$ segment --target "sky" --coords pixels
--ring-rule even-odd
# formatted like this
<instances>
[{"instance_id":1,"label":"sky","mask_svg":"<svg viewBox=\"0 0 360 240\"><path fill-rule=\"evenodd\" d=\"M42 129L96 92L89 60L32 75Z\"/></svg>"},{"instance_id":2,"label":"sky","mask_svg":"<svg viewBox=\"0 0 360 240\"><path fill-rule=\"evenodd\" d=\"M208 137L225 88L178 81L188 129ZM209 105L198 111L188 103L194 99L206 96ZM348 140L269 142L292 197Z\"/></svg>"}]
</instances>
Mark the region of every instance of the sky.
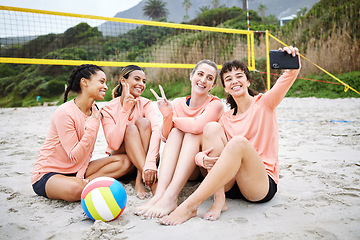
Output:
<instances>
[{"instance_id":1,"label":"sky","mask_svg":"<svg viewBox=\"0 0 360 240\"><path fill-rule=\"evenodd\" d=\"M44 0L0 0L0 5L14 7L28 8L35 9L53 11L100 16L107 17L114 17L119 12L124 11L138 4L142 0L62 0L58 1ZM70 27L72 27L79 23L73 20L72 22L63 22L55 27L53 26L42 26L42 20L34 20L34 14L25 14L18 12L0 11L0 37L28 36L35 35L39 35L51 33L61 33ZM59 22L59 18L54 17L47 15L46 21L51 22ZM88 22L91 27L100 25L102 21L94 21L92 22Z\"/></svg>"},{"instance_id":2,"label":"sky","mask_svg":"<svg viewBox=\"0 0 360 240\"><path fill-rule=\"evenodd\" d=\"M54 11L63 12L82 14L94 15L108 17L113 17L116 13L127 10L132 7L137 5L141 0L83 0L62 0L58 1L40 0L0 0L0 5L6 6L26 8Z\"/></svg>"}]
</instances>

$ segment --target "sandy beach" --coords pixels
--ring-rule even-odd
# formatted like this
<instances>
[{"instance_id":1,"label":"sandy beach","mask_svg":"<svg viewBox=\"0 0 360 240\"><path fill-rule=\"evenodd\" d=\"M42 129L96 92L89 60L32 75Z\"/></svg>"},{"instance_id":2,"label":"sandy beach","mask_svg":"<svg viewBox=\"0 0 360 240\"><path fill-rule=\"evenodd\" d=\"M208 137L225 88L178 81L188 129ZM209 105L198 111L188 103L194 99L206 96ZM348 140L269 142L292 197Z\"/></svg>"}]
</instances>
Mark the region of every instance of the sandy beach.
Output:
<instances>
[{"instance_id":1,"label":"sandy beach","mask_svg":"<svg viewBox=\"0 0 360 240\"><path fill-rule=\"evenodd\" d=\"M45 139L50 123L50 118L56 107L9 108L0 110L0 204L0 239L158 239L305 239L360 239L360 99L349 99L285 98L278 108L280 179L276 196L270 202L263 204L253 204L238 200L227 200L229 209L221 215L219 220L212 222L204 220L199 217L212 205L211 197L200 206L197 216L183 225L172 227L160 225L155 219L146 220L133 214L135 208L144 202L136 197L132 182L125 185L128 196L127 206L123 214L117 219L108 223L94 222L85 215L80 204L48 199L34 195L30 181L32 170L38 151ZM93 159L104 157L106 144L102 130L100 128ZM188 183L182 192L179 200L183 201L190 193L196 189L197 185Z\"/></svg>"}]
</instances>

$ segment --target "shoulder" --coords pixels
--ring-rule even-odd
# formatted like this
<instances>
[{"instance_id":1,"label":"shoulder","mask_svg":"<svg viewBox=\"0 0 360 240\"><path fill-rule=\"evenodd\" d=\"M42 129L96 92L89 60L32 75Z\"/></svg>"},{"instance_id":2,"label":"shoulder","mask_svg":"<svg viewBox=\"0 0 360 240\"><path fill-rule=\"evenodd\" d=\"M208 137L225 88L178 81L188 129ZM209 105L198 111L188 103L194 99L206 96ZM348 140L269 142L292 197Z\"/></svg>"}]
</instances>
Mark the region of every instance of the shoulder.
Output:
<instances>
[{"instance_id":1,"label":"shoulder","mask_svg":"<svg viewBox=\"0 0 360 240\"><path fill-rule=\"evenodd\" d=\"M224 103L217 97L213 96L209 99L211 100L206 102L204 107L209 108L218 112L220 111L223 112L224 110Z\"/></svg>"},{"instance_id":2,"label":"shoulder","mask_svg":"<svg viewBox=\"0 0 360 240\"><path fill-rule=\"evenodd\" d=\"M65 122L65 120L67 121L70 119L76 119L79 114L80 111L74 102L74 100L71 100L61 105L56 109L51 118L52 121L57 122Z\"/></svg>"},{"instance_id":3,"label":"shoulder","mask_svg":"<svg viewBox=\"0 0 360 240\"><path fill-rule=\"evenodd\" d=\"M214 104L223 106L223 104L224 104L222 100L215 96L211 95L209 95L207 99L208 102Z\"/></svg>"},{"instance_id":4,"label":"shoulder","mask_svg":"<svg viewBox=\"0 0 360 240\"><path fill-rule=\"evenodd\" d=\"M182 104L180 103L186 104L186 101L189 96L187 97L182 97L176 98L173 100L173 104Z\"/></svg>"},{"instance_id":5,"label":"shoulder","mask_svg":"<svg viewBox=\"0 0 360 240\"><path fill-rule=\"evenodd\" d=\"M254 96L254 101L255 103L259 103L263 98L263 97L266 93L265 94L261 93L257 94L259 95Z\"/></svg>"},{"instance_id":6,"label":"shoulder","mask_svg":"<svg viewBox=\"0 0 360 240\"><path fill-rule=\"evenodd\" d=\"M118 107L120 103L120 97L117 97L108 102L103 106L103 109L110 111L113 109Z\"/></svg>"},{"instance_id":7,"label":"shoulder","mask_svg":"<svg viewBox=\"0 0 360 240\"><path fill-rule=\"evenodd\" d=\"M119 102L120 104L120 97L117 97L113 99L105 104L104 107L107 107L117 105Z\"/></svg>"},{"instance_id":8,"label":"shoulder","mask_svg":"<svg viewBox=\"0 0 360 240\"><path fill-rule=\"evenodd\" d=\"M59 115L70 114L74 112L74 109L75 111L77 107L76 104L75 105L74 100L71 100L62 104L55 110L54 115Z\"/></svg>"},{"instance_id":9,"label":"shoulder","mask_svg":"<svg viewBox=\"0 0 360 240\"><path fill-rule=\"evenodd\" d=\"M151 100L144 97L140 97L142 96L138 97L138 100L141 105L143 105L143 106L148 104L152 102Z\"/></svg>"},{"instance_id":10,"label":"shoulder","mask_svg":"<svg viewBox=\"0 0 360 240\"><path fill-rule=\"evenodd\" d=\"M234 117L233 112L234 114L234 109L231 109L225 112L224 113L221 117L222 120L225 119L233 118Z\"/></svg>"},{"instance_id":11,"label":"shoulder","mask_svg":"<svg viewBox=\"0 0 360 240\"><path fill-rule=\"evenodd\" d=\"M220 125L224 126L227 125L228 121L229 123L230 118L233 118L234 117L233 114L234 109L231 109L227 111L222 114L219 120Z\"/></svg>"},{"instance_id":12,"label":"shoulder","mask_svg":"<svg viewBox=\"0 0 360 240\"><path fill-rule=\"evenodd\" d=\"M210 94L209 93L208 98L210 101L217 101L222 102L218 97Z\"/></svg>"}]
</instances>

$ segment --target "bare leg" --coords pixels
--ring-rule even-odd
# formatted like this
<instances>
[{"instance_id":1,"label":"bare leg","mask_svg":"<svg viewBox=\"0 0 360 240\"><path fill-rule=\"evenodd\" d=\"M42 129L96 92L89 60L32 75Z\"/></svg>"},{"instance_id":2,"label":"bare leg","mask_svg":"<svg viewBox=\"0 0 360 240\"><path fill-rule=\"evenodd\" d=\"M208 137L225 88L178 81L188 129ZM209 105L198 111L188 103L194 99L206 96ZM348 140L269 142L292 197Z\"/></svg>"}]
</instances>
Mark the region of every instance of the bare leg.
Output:
<instances>
[{"instance_id":1,"label":"bare leg","mask_svg":"<svg viewBox=\"0 0 360 240\"><path fill-rule=\"evenodd\" d=\"M126 154L132 163L137 169L137 176L135 182L135 191L137 192L137 196L141 199L144 199L150 196L150 194L143 183L142 179L142 175L143 167L145 163L146 153L148 146L150 135L149 130L150 132L150 123L146 128L143 120L141 123L141 127L139 130L138 125L131 124L127 125L124 138ZM146 150L142 143L147 143ZM143 139L144 136L148 137L148 139Z\"/></svg>"},{"instance_id":2,"label":"bare leg","mask_svg":"<svg viewBox=\"0 0 360 240\"><path fill-rule=\"evenodd\" d=\"M157 187L155 195L149 201L142 205L138 207L135 211L135 215L142 215L160 199L169 185L172 179L178 159L183 140L184 134L183 132L175 128L173 128L170 133L164 148L159 169L159 174Z\"/></svg>"},{"instance_id":3,"label":"bare leg","mask_svg":"<svg viewBox=\"0 0 360 240\"><path fill-rule=\"evenodd\" d=\"M152 218L159 218L168 214L174 210L177 206L178 202L178 197L180 193L184 186L196 167L195 161L194 160L195 156L199 151L201 139L201 135L197 135L186 133L184 137L180 153L178 162L175 170L173 178L171 182L161 198L157 201L155 205L148 210L144 215L144 216Z\"/></svg>"},{"instance_id":4,"label":"bare leg","mask_svg":"<svg viewBox=\"0 0 360 240\"><path fill-rule=\"evenodd\" d=\"M230 140L221 154L217 162L208 174L197 190L185 201L168 216L161 219L160 223L167 225L176 225L184 222L195 216L196 216L199 205L235 177L237 183L241 191L246 198L252 201L262 200L267 194L269 186L267 174L265 170L265 167L260 157L252 145L244 137L238 136Z\"/></svg>"},{"instance_id":5,"label":"bare leg","mask_svg":"<svg viewBox=\"0 0 360 240\"><path fill-rule=\"evenodd\" d=\"M130 172L132 168L132 165L128 158L125 154L120 154L116 155L112 155L108 157L91 161L90 161L87 171L86 169L85 178L89 180L90 180L94 179L98 177L105 176L111 177L116 179Z\"/></svg>"},{"instance_id":6,"label":"bare leg","mask_svg":"<svg viewBox=\"0 0 360 240\"><path fill-rule=\"evenodd\" d=\"M70 177L62 175L55 175L50 178L46 184L45 188L47 196L51 199L62 199L68 201L79 201L83 189L88 182L76 177ZM110 177L117 178L129 172L131 168L131 164L126 155L122 154L120 155L116 155L96 160L90 161L89 165L86 171L85 176L86 180L91 180L102 176L106 176Z\"/></svg>"},{"instance_id":7,"label":"bare leg","mask_svg":"<svg viewBox=\"0 0 360 240\"><path fill-rule=\"evenodd\" d=\"M84 187L86 186L87 182L82 179L75 177L70 177L58 174L49 178L49 179L46 184L45 189L48 198L53 199L62 199L62 200L74 202L75 201L80 201L81 197L81 193Z\"/></svg>"},{"instance_id":8,"label":"bare leg","mask_svg":"<svg viewBox=\"0 0 360 240\"><path fill-rule=\"evenodd\" d=\"M210 157L219 157L222 151L227 143L226 137L222 127L217 122L211 122L206 125L204 129L202 140L202 149L205 150L213 147L213 150L209 154ZM212 206L202 215L202 218L208 220L217 220L220 216L222 211L226 211L228 208L225 200L225 196L224 187L222 187L214 194L214 202Z\"/></svg>"}]
</instances>

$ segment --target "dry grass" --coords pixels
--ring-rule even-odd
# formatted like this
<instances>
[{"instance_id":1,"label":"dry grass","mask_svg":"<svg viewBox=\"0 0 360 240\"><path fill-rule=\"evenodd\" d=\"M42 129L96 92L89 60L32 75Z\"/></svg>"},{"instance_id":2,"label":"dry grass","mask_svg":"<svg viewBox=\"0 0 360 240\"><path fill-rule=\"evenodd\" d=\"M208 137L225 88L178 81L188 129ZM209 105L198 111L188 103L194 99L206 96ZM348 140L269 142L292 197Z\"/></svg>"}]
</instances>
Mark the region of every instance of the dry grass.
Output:
<instances>
[{"instance_id":1,"label":"dry grass","mask_svg":"<svg viewBox=\"0 0 360 240\"><path fill-rule=\"evenodd\" d=\"M224 62L235 59L244 60L247 56L247 50L246 37L235 34L224 34L204 32L193 33L185 32L170 38L162 44L156 44L145 56L147 62L168 63L186 63L194 64L203 59L209 59L214 61L221 66ZM299 76L305 76L313 73L317 74L322 72L313 63L332 73L343 73L352 71L356 71L360 69L360 58L358 57L360 50L360 44L358 39L352 35L349 26L345 26L340 29L335 26L331 30L327 30L330 34L325 38L321 38L313 36L307 40L306 44L301 44L301 39L306 26L305 24L300 23L298 28L292 32L292 35L288 37L281 36L281 32L277 37L287 44L299 47L303 55L313 62L312 63L302 58L302 70ZM147 78L157 83L161 82L165 83L182 80L186 82L192 69L158 68L146 68ZM266 58L266 51L265 38L263 34L263 42L255 41L255 59ZM109 78L111 82L116 83L118 79L119 68L109 68ZM272 38L270 38L269 46L270 50L277 49L283 46ZM126 61L126 56L120 53L114 57L113 61Z\"/></svg>"}]
</instances>

